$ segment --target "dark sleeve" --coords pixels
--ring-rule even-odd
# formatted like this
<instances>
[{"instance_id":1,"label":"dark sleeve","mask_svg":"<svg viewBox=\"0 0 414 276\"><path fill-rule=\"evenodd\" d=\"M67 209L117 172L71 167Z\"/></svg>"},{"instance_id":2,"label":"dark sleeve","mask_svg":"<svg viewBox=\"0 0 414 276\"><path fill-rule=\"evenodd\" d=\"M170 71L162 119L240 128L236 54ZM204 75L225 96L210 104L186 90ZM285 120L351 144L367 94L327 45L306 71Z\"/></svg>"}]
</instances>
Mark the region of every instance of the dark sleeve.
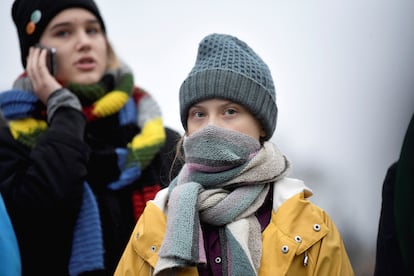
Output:
<instances>
[{"instance_id":1,"label":"dark sleeve","mask_svg":"<svg viewBox=\"0 0 414 276\"><path fill-rule=\"evenodd\" d=\"M53 275L68 275L67 264L71 254L73 231L82 201L83 191L83 184L86 174L86 165L88 158L88 148L81 138L85 127L86 120L83 114L75 109L61 106L55 113L47 130L41 134L34 148L29 148L14 140L7 127L1 128L0 133L0 188L18 240L21 255L23 274L38 275L46 274Z\"/></svg>"},{"instance_id":2,"label":"dark sleeve","mask_svg":"<svg viewBox=\"0 0 414 276\"><path fill-rule=\"evenodd\" d=\"M48 208L59 209L72 208L80 206L83 181L86 175L86 166L88 155L88 148L82 138L86 121L82 113L72 108L59 108L56 113L48 129L39 139L36 145L31 150L14 140L7 128L2 128L0 138L0 188L8 208L23 211L41 209L45 212Z\"/></svg>"},{"instance_id":3,"label":"dark sleeve","mask_svg":"<svg viewBox=\"0 0 414 276\"><path fill-rule=\"evenodd\" d=\"M414 268L412 264L412 261L414 257L413 249L414 245L414 212L413 214L414 206L414 114L413 114L406 132L401 150L396 173L396 179L394 197L395 205L394 203L396 222L396 230L401 251L402 259L406 270L404 275L414 275Z\"/></svg>"},{"instance_id":4,"label":"dark sleeve","mask_svg":"<svg viewBox=\"0 0 414 276\"><path fill-rule=\"evenodd\" d=\"M382 201L378 232L376 253L375 276L388 275L403 275L402 267L403 267L400 250L398 243L394 212L394 193L396 177L397 163L393 163L388 169L382 188Z\"/></svg>"}]
</instances>

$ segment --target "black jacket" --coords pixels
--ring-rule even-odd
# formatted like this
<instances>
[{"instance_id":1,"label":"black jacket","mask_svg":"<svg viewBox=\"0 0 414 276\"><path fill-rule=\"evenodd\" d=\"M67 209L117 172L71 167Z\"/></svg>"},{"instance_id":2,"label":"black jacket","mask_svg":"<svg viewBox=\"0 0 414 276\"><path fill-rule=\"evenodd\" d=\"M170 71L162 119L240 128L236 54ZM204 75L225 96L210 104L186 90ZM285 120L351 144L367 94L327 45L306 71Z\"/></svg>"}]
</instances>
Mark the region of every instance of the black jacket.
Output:
<instances>
[{"instance_id":1,"label":"black jacket","mask_svg":"<svg viewBox=\"0 0 414 276\"><path fill-rule=\"evenodd\" d=\"M181 135L166 127L167 140L165 145L135 185L117 191L107 190L106 185L118 178L119 174L116 157L112 149L118 146L125 146L140 129L134 128L119 130L117 116L112 116L88 124L82 112L69 108L59 108L53 118L48 129L41 137L34 148L30 149L14 139L6 126L0 128L0 189L14 226L20 249L24 275L67 275L68 262L70 257L73 231L83 195L83 182L87 180L95 194L99 206L104 237L105 261L108 271L95 274L104 275L111 275L116 266L135 224L131 204L131 195L134 188L157 183L163 187L169 182L169 176L174 177L180 168L180 163L170 173L170 168L175 155L175 146Z\"/></svg>"},{"instance_id":2,"label":"black jacket","mask_svg":"<svg viewBox=\"0 0 414 276\"><path fill-rule=\"evenodd\" d=\"M414 243L414 138L414 114L413 114L406 132L398 161L391 165L388 170L382 188L382 202L378 233L376 255L375 276L402 275L414 275L414 269L412 262L414 255L413 251Z\"/></svg>"},{"instance_id":3,"label":"black jacket","mask_svg":"<svg viewBox=\"0 0 414 276\"><path fill-rule=\"evenodd\" d=\"M404 275L403 270L403 264L397 236L394 212L394 190L396 177L397 161L389 167L382 188L382 204L379 224L377 242L376 255L375 276L381 276Z\"/></svg>"}]
</instances>

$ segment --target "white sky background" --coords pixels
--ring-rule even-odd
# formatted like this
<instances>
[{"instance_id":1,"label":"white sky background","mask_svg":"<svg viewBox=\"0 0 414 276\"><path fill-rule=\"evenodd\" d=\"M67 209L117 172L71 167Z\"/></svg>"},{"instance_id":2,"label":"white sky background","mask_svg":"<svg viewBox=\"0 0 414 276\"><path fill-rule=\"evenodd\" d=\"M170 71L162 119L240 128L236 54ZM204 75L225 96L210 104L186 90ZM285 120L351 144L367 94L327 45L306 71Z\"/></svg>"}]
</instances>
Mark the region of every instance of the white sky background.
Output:
<instances>
[{"instance_id":1,"label":"white sky background","mask_svg":"<svg viewBox=\"0 0 414 276\"><path fill-rule=\"evenodd\" d=\"M154 0L96 0L105 21L109 37L118 55L132 67L137 84L148 90L160 103L166 124L182 132L179 116L178 99L179 87L194 63L199 42L204 36L213 32L233 34L246 42L268 63L274 78L279 112L277 128L273 139L293 163L293 177L302 178L316 193L311 199L327 211L335 221L345 238L367 247L374 254L381 200L382 183L388 166L398 158L403 136L414 108L414 2L409 0L358 0L336 1L308 0L273 1L221 0L198 1L192 0L158 1ZM0 91L7 90L21 70L17 35L11 19L11 0L1 0L0 5L0 27L2 40L0 55Z\"/></svg>"}]
</instances>

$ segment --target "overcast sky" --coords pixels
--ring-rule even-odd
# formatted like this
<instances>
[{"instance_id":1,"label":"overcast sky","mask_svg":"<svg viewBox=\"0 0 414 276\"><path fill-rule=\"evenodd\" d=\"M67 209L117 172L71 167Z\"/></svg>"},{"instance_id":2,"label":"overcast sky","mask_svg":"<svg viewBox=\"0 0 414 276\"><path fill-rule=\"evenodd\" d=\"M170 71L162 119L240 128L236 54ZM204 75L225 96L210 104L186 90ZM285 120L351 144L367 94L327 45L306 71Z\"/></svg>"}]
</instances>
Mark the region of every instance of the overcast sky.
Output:
<instances>
[{"instance_id":1,"label":"overcast sky","mask_svg":"<svg viewBox=\"0 0 414 276\"><path fill-rule=\"evenodd\" d=\"M235 35L246 42L268 63L274 78L279 112L277 128L273 139L293 163L293 177L302 178L316 193L311 199L327 211L347 238L359 242L373 253L375 246L380 208L382 183L388 166L398 158L403 136L414 108L414 1L395 0L299 1L281 1L211 0L207 1L183 0L168 1L146 0L97 0L106 24L109 37L116 51L134 70L136 83L149 91L160 103L166 124L182 132L178 109L178 94L179 86L193 66L199 41L206 35L214 32ZM10 14L12 0L1 0L0 5L0 24L2 39L0 55L0 91L6 90L21 71L17 36Z\"/></svg>"}]
</instances>

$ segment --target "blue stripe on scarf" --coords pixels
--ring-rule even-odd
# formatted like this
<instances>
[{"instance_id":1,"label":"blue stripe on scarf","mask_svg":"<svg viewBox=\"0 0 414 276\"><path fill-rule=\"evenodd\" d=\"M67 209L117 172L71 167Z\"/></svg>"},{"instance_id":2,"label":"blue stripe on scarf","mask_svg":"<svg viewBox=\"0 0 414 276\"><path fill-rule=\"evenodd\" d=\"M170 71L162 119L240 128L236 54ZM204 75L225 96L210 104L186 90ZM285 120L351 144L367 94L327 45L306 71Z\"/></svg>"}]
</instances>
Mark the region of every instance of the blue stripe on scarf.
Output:
<instances>
[{"instance_id":1,"label":"blue stripe on scarf","mask_svg":"<svg viewBox=\"0 0 414 276\"><path fill-rule=\"evenodd\" d=\"M121 172L120 177L115 181L109 184L108 183L108 188L112 190L118 190L130 184L141 176L141 168L139 163L137 162L132 162L128 164L127 168L126 165L128 154L128 150L124 148L116 148L115 151L117 153L118 161L118 167Z\"/></svg>"},{"instance_id":2,"label":"blue stripe on scarf","mask_svg":"<svg viewBox=\"0 0 414 276\"><path fill-rule=\"evenodd\" d=\"M103 252L104 254L102 232L98 207L96 200L92 191L87 183L84 183L84 193L82 205L77 220L74 231L72 250L69 266L69 273L71 276L78 275L83 272L104 269L104 265Z\"/></svg>"},{"instance_id":3,"label":"blue stripe on scarf","mask_svg":"<svg viewBox=\"0 0 414 276\"><path fill-rule=\"evenodd\" d=\"M25 118L29 116L32 112L36 110L36 102L38 102L38 98L34 95L25 91L17 90L11 90L0 93L0 108L4 117L8 120L11 120L21 118Z\"/></svg>"},{"instance_id":4,"label":"blue stripe on scarf","mask_svg":"<svg viewBox=\"0 0 414 276\"><path fill-rule=\"evenodd\" d=\"M137 111L135 105L135 104L132 98L129 98L129 99L125 105L119 112L119 119L120 125L122 125L135 124L137 120Z\"/></svg>"}]
</instances>

